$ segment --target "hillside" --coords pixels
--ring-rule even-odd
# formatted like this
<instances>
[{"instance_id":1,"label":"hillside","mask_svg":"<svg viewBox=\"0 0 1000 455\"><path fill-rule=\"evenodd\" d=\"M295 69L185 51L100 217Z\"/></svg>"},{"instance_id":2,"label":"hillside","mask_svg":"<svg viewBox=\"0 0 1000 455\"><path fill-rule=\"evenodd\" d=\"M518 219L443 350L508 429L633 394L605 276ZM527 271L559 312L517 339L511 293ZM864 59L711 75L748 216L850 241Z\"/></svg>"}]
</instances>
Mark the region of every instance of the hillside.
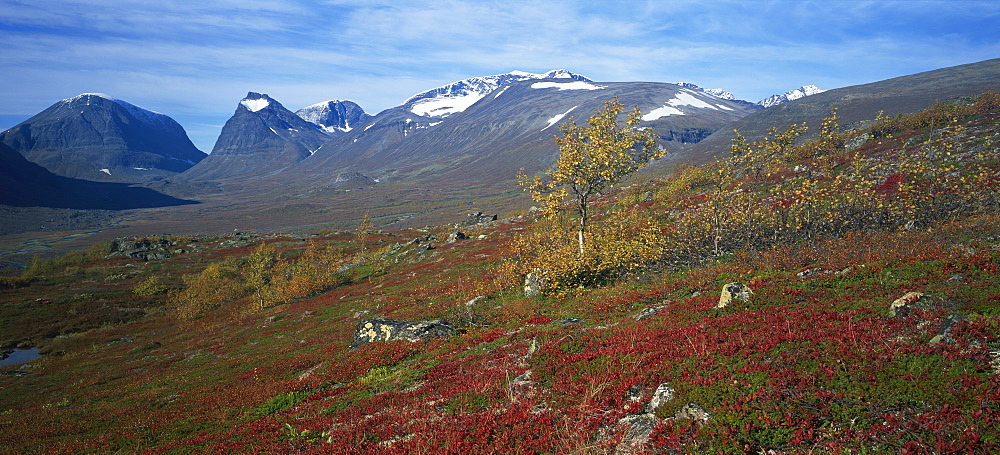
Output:
<instances>
[{"instance_id":1,"label":"hillside","mask_svg":"<svg viewBox=\"0 0 1000 455\"><path fill-rule=\"evenodd\" d=\"M770 127L784 128L791 124L805 122L815 130L822 118L833 108L837 109L844 125L858 126L858 122L870 121L881 111L888 116L917 112L938 101L947 101L955 98L973 96L984 91L1000 87L1000 58L986 61L951 67L865 84L826 91L761 110L732 124L730 128L719 131L697 145L691 154L713 158L728 151L733 129L737 129L749 139L762 138Z\"/></svg>"},{"instance_id":2,"label":"hillside","mask_svg":"<svg viewBox=\"0 0 1000 455\"><path fill-rule=\"evenodd\" d=\"M541 294L525 296L524 273L555 258L576 240L558 235L574 220L543 220L532 212L497 221L478 216L433 229L384 232L362 225L357 230L294 235L238 232L225 236L165 236L123 240L33 265L18 277L4 277L0 319L3 347L38 348L44 356L0 371L0 451L16 453L889 453L994 453L1000 449L1000 285L994 279L1000 268L996 141L1000 119L1000 96L989 93L911 115L879 119L866 129L844 134L830 115L813 142L782 147L798 131L780 130L766 140L744 142L735 158L680 170L670 178L638 185L598 199L592 237L598 239L582 267L542 269ZM431 321L419 341L366 342L388 321ZM721 306L720 292L732 282L750 286L752 291Z\"/></svg>"}]
</instances>

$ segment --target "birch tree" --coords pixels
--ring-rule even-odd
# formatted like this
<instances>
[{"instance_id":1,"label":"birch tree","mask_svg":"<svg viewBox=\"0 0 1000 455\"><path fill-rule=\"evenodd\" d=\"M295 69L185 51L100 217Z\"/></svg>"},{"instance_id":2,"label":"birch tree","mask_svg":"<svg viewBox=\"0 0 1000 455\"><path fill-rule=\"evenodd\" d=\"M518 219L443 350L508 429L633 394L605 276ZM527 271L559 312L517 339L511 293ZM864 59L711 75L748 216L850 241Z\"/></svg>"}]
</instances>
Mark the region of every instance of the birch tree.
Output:
<instances>
[{"instance_id":1,"label":"birch tree","mask_svg":"<svg viewBox=\"0 0 1000 455\"><path fill-rule=\"evenodd\" d=\"M555 166L544 173L544 177L529 178L522 172L518 174L519 182L543 208L547 215L553 215L559 212L567 197L579 218L577 233L580 257L585 253L585 235L590 217L590 201L592 197L604 193L625 177L647 165L650 161L665 156L665 151L657 150L653 131L637 127L641 121L638 106L628 115L624 125L617 121L624 109L622 103L616 98L605 103L604 109L597 109L584 126L578 125L572 117L559 127L562 135L555 138L560 154Z\"/></svg>"}]
</instances>

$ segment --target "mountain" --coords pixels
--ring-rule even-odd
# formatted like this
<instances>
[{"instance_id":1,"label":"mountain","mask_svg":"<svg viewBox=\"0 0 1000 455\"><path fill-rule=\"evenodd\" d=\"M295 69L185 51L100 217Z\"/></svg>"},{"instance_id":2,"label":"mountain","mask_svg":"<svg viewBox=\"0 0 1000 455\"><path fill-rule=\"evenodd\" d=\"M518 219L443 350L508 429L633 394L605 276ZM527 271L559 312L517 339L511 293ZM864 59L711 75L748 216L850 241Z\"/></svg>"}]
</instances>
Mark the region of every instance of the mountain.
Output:
<instances>
[{"instance_id":1,"label":"mountain","mask_svg":"<svg viewBox=\"0 0 1000 455\"><path fill-rule=\"evenodd\" d=\"M823 90L814 85L804 85L797 89L792 90L779 95L773 95L770 97L760 101L757 104L765 108L770 107L809 96L824 92Z\"/></svg>"},{"instance_id":2,"label":"mountain","mask_svg":"<svg viewBox=\"0 0 1000 455\"><path fill-rule=\"evenodd\" d=\"M29 161L17 151L4 144L0 144L0 204L21 207L47 207L81 209L97 209L116 210L170 206L196 203L165 195L148 188L131 186L125 183L109 182L97 182L56 175L39 165Z\"/></svg>"},{"instance_id":3,"label":"mountain","mask_svg":"<svg viewBox=\"0 0 1000 455\"><path fill-rule=\"evenodd\" d=\"M543 79L569 79L586 82L592 82L589 78L559 68L542 74L537 74L520 71L514 71L504 74L471 78L459 81L419 93L407 99L402 106L414 114L426 117L441 118L463 111L490 93L499 88L519 81Z\"/></svg>"},{"instance_id":4,"label":"mountain","mask_svg":"<svg viewBox=\"0 0 1000 455\"><path fill-rule=\"evenodd\" d=\"M235 113L225 124L211 154L204 160L184 173L181 178L189 180L210 180L271 174L308 157L333 136L318 125L310 122L293 113L265 94L251 92L238 103Z\"/></svg>"},{"instance_id":5,"label":"mountain","mask_svg":"<svg viewBox=\"0 0 1000 455\"><path fill-rule=\"evenodd\" d=\"M329 100L303 108L295 112L296 115L309 122L317 125L324 131L331 134L335 134L349 131L355 127L362 126L373 117L354 102L338 100Z\"/></svg>"},{"instance_id":6,"label":"mountain","mask_svg":"<svg viewBox=\"0 0 1000 455\"><path fill-rule=\"evenodd\" d=\"M60 101L18 125L0 133L0 142L19 152L27 159L44 167L55 174L69 177L102 181L140 182L183 172L202 160L206 155L195 147L182 127L169 117L102 94L88 93Z\"/></svg>"},{"instance_id":7,"label":"mountain","mask_svg":"<svg viewBox=\"0 0 1000 455\"><path fill-rule=\"evenodd\" d=\"M678 82L677 85L689 89L703 91L703 92L719 98L738 103L754 108L762 108L759 104L744 100L737 99L733 94L721 88L713 89L706 89L692 83L684 82Z\"/></svg>"},{"instance_id":8,"label":"mountain","mask_svg":"<svg viewBox=\"0 0 1000 455\"><path fill-rule=\"evenodd\" d=\"M836 108L842 127L849 128L874 119L880 111L889 116L916 112L924 109L936 101L944 101L960 97L967 97L1000 87L1000 58L985 61L934 70L866 84L833 89L797 99L755 112L717 132L692 148L691 153L704 159L728 153L733 129L737 129L749 140L761 139L770 127L785 128L791 124L804 122L810 127L806 137L814 135L822 119L827 116L832 108Z\"/></svg>"},{"instance_id":9,"label":"mountain","mask_svg":"<svg viewBox=\"0 0 1000 455\"><path fill-rule=\"evenodd\" d=\"M726 125L756 110L743 104L725 100L703 92L665 83L597 83L570 76L541 79L530 78L505 84L485 95L478 92L498 80L492 77L475 79L483 84L457 83L440 92L456 95L415 98L434 101L476 98L476 103L442 116L419 115L421 105L412 98L402 105L380 113L363 128L354 129L324 145L313 155L274 176L284 182L301 182L312 187L332 186L331 176L347 172L357 172L384 182L400 181L429 183L439 187L469 188L510 182L521 167L530 174L539 171L554 163L558 153L552 138L559 133L558 125L573 116L580 122L617 95L628 110L637 105L643 113L643 126L651 128L660 136L662 146L672 151L681 151Z\"/></svg>"}]
</instances>

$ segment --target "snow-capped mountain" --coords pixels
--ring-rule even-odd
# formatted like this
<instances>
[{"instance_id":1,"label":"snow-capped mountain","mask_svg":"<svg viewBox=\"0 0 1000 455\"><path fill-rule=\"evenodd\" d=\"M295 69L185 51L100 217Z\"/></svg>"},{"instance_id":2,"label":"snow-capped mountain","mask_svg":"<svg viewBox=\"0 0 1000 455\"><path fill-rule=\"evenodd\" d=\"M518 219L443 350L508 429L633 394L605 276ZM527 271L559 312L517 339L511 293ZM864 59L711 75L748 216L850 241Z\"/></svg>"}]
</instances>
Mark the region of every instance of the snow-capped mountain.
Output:
<instances>
[{"instance_id":1,"label":"snow-capped mountain","mask_svg":"<svg viewBox=\"0 0 1000 455\"><path fill-rule=\"evenodd\" d=\"M417 115L434 118L442 118L465 110L494 90L520 81L538 79L569 79L587 82L593 82L584 76L572 73L564 69L560 69L537 74L520 71L514 71L504 74L471 78L459 81L413 95L403 103L407 109Z\"/></svg>"},{"instance_id":2,"label":"snow-capped mountain","mask_svg":"<svg viewBox=\"0 0 1000 455\"><path fill-rule=\"evenodd\" d=\"M247 175L264 175L272 173L309 156L332 137L318 125L305 120L282 106L279 102L265 94L251 92L238 103L235 113L225 124L211 154L204 160L184 173L183 177L190 180L205 180L222 179Z\"/></svg>"},{"instance_id":3,"label":"snow-capped mountain","mask_svg":"<svg viewBox=\"0 0 1000 455\"><path fill-rule=\"evenodd\" d=\"M625 106L640 108L643 127L653 130L660 139L660 146L678 153L728 124L759 109L673 84L632 82L592 82L569 77L553 78L531 77L503 85L484 96L470 89L462 92L478 97L475 105L444 118L431 118L417 114L404 105L382 111L363 128L356 128L324 145L312 156L274 175L273 180L289 187L300 186L314 189L334 186L338 183L330 176L352 172L379 179L382 183L406 181L417 186L467 188L504 187L522 167L529 174L548 168L559 155L553 137L559 135L559 125L573 116L578 123L617 95ZM496 76L476 79L496 82Z\"/></svg>"},{"instance_id":4,"label":"snow-capped mountain","mask_svg":"<svg viewBox=\"0 0 1000 455\"><path fill-rule=\"evenodd\" d=\"M87 93L62 100L22 123L0 134L0 141L20 153L27 159L58 175L82 179L127 182L140 182L181 172L201 161L206 155L193 145L183 128L170 117L100 93Z\"/></svg>"},{"instance_id":5,"label":"snow-capped mountain","mask_svg":"<svg viewBox=\"0 0 1000 455\"><path fill-rule=\"evenodd\" d=\"M328 133L347 132L356 127L362 126L373 117L353 101L341 100L329 100L303 108L294 113L308 122L315 124Z\"/></svg>"},{"instance_id":6,"label":"snow-capped mountain","mask_svg":"<svg viewBox=\"0 0 1000 455\"><path fill-rule=\"evenodd\" d=\"M757 104L765 108L781 104L808 96L824 92L823 90L814 85L804 85L797 89L791 90L779 95L774 95L758 102Z\"/></svg>"}]
</instances>

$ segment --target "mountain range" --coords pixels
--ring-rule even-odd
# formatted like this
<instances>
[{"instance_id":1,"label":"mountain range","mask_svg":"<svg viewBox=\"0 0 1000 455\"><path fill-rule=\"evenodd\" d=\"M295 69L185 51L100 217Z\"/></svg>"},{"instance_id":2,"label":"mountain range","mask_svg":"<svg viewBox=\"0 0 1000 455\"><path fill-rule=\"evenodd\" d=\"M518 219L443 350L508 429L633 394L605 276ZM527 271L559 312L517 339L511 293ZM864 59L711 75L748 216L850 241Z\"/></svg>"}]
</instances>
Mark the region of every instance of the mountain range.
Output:
<instances>
[{"instance_id":1,"label":"mountain range","mask_svg":"<svg viewBox=\"0 0 1000 455\"><path fill-rule=\"evenodd\" d=\"M972 95L999 85L998 59L862 85L826 91L808 85L756 102L740 100L724 89L705 89L692 83L598 82L563 69L537 74L518 71L463 80L415 94L398 106L371 115L354 102L339 99L322 102L292 112L267 94L252 92L238 102L209 156L195 149L179 124L168 117L104 95L86 94L62 101L0 135L0 142L59 177L135 183L178 198L248 204L273 200L276 207L297 200L318 216L331 207L342 207L337 217L349 217L361 202L348 191L375 187L384 188L378 201L364 201L386 207L385 219L395 219L394 213L422 213L402 207L410 203L453 200L449 210L459 212L458 199L473 201L496 196L511 197L518 193L513 176L522 168L530 175L550 167L558 153L552 138L559 134L559 125L572 119L581 122L615 96L627 107L638 106L644 126L657 133L659 145L671 153L651 168L668 170L674 163L704 161L727 152L732 129L737 128L750 140L761 137L769 126L803 122L814 125L835 106L845 125L873 118L880 109L889 115L919 110L938 99Z\"/></svg>"}]
</instances>

